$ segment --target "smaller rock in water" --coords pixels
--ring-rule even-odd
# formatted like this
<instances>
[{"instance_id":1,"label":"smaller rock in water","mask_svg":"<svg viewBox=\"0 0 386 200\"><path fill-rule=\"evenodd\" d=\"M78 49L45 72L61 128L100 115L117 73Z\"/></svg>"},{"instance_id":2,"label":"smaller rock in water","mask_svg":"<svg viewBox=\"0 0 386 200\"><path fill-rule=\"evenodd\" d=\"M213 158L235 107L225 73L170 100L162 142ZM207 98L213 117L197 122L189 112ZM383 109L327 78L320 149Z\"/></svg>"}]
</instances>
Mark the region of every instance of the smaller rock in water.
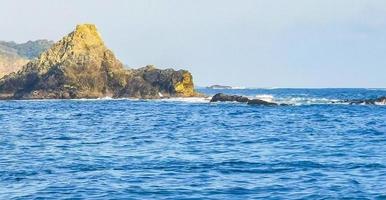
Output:
<instances>
[{"instance_id":1,"label":"smaller rock in water","mask_svg":"<svg viewBox=\"0 0 386 200\"><path fill-rule=\"evenodd\" d=\"M354 100L350 100L344 101L350 103L352 105L358 104L371 105L386 105L386 96L385 96L378 98L374 99L370 99Z\"/></svg>"},{"instance_id":2,"label":"smaller rock in water","mask_svg":"<svg viewBox=\"0 0 386 200\"><path fill-rule=\"evenodd\" d=\"M249 105L257 105L272 106L279 105L276 103L270 102L258 99L249 99L249 98L237 95L229 95L221 93L217 93L219 94L214 95L211 100L210 102L235 102L246 103Z\"/></svg>"},{"instance_id":3,"label":"smaller rock in water","mask_svg":"<svg viewBox=\"0 0 386 200\"><path fill-rule=\"evenodd\" d=\"M217 93L219 94L214 95L210 101L211 102L236 102L245 103L249 101L250 100L246 97L235 95L229 95L221 93Z\"/></svg>"}]
</instances>

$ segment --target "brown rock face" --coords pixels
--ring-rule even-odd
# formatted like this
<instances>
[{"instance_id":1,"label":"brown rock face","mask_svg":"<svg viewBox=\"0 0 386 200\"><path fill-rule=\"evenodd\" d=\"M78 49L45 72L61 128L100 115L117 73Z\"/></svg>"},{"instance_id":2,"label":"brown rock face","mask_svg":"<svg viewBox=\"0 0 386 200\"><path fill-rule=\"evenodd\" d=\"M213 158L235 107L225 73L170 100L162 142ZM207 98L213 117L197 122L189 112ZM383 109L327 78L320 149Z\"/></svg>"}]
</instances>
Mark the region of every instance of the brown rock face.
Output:
<instances>
[{"instance_id":1,"label":"brown rock face","mask_svg":"<svg viewBox=\"0 0 386 200\"><path fill-rule=\"evenodd\" d=\"M185 70L175 71L171 69L164 70L160 70L150 66L143 68L132 70L125 69L119 60L117 60L112 52L104 44L95 26L90 24L84 24L78 25L74 31L56 43L49 49L40 55L38 59L30 62L24 66L22 70L11 74L0 80L0 98L5 99L31 99L54 98L90 98L111 97L116 98L125 97L148 98L155 98L176 96L187 97L196 95L194 88L191 74Z\"/></svg>"}]
</instances>

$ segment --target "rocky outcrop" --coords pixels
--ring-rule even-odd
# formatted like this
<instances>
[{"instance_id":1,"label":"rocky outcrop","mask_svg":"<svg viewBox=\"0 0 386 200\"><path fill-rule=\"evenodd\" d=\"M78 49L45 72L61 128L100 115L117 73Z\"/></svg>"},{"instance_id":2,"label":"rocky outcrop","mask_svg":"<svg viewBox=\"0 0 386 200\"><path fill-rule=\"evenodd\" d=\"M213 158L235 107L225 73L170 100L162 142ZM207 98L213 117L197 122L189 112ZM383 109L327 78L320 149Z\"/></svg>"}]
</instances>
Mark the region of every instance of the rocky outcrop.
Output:
<instances>
[{"instance_id":1,"label":"rocky outcrop","mask_svg":"<svg viewBox=\"0 0 386 200\"><path fill-rule=\"evenodd\" d=\"M117 97L126 97L149 98L182 97L193 97L198 95L194 89L193 78L191 74L186 70L182 70L176 71L172 69L166 69L164 70L158 69L151 65L142 68L133 70L129 70L130 75L128 79L126 86L122 90L118 92Z\"/></svg>"},{"instance_id":2,"label":"rocky outcrop","mask_svg":"<svg viewBox=\"0 0 386 200\"><path fill-rule=\"evenodd\" d=\"M211 102L233 102L246 103L249 105L257 105L272 106L279 105L279 104L258 99L249 99L249 98L237 95L229 95L221 93L217 93L219 94L214 95L210 101Z\"/></svg>"},{"instance_id":3,"label":"rocky outcrop","mask_svg":"<svg viewBox=\"0 0 386 200\"><path fill-rule=\"evenodd\" d=\"M381 97L373 99L369 99L355 100L346 100L345 103L348 103L352 105L358 104L359 106L359 104L370 105L386 105L386 96L382 96L384 97Z\"/></svg>"},{"instance_id":4,"label":"rocky outcrop","mask_svg":"<svg viewBox=\"0 0 386 200\"><path fill-rule=\"evenodd\" d=\"M91 24L77 25L75 30L56 43L49 49L41 54L38 59L28 63L19 71L6 76L0 80L0 99L41 99L96 98L107 97L118 98L125 97L144 98L179 97L189 97L198 95L194 89L192 76L188 71L182 70L176 71L171 69L161 70L151 66L138 69L126 69L119 60L115 58L113 52L106 47L95 26Z\"/></svg>"},{"instance_id":5,"label":"rocky outcrop","mask_svg":"<svg viewBox=\"0 0 386 200\"><path fill-rule=\"evenodd\" d=\"M221 93L217 93L219 94L214 95L210 101L211 102L235 102L246 103L250 100L246 97L245 97L237 95L229 95Z\"/></svg>"},{"instance_id":6,"label":"rocky outcrop","mask_svg":"<svg viewBox=\"0 0 386 200\"><path fill-rule=\"evenodd\" d=\"M27 63L32 59L37 58L39 54L48 49L53 43L53 42L46 40L39 40L35 41L29 41L25 43L19 44L12 42L8 42L0 41L0 78L6 75L19 70Z\"/></svg>"},{"instance_id":7,"label":"rocky outcrop","mask_svg":"<svg viewBox=\"0 0 386 200\"><path fill-rule=\"evenodd\" d=\"M276 105L284 106L288 106L292 104L278 103L261 99L250 99L246 97L237 95L230 95L221 93L217 93L219 94L214 95L210 101L211 102L233 102L246 103L249 105L256 105L273 106L278 106ZM329 103L334 104L338 103L340 104L361 105L386 105L386 96L385 96L377 98L371 99L347 100L337 101L332 101Z\"/></svg>"}]
</instances>

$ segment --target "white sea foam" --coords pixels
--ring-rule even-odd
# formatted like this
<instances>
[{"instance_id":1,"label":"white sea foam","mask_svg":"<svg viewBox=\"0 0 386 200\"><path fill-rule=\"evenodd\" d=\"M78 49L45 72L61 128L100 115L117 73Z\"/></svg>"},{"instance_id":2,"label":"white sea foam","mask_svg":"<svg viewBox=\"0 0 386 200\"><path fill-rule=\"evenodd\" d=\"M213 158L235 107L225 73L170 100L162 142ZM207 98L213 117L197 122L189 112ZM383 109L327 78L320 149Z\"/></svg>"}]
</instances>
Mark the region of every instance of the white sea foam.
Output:
<instances>
[{"instance_id":1,"label":"white sea foam","mask_svg":"<svg viewBox=\"0 0 386 200\"><path fill-rule=\"evenodd\" d=\"M341 101L337 99L319 98L314 98L297 97L293 97L289 98L284 98L279 100L286 104L301 105L305 105L322 104L336 104L341 102Z\"/></svg>"},{"instance_id":2,"label":"white sea foam","mask_svg":"<svg viewBox=\"0 0 386 200\"><path fill-rule=\"evenodd\" d=\"M168 98L160 99L156 99L153 101L157 101L172 102L179 102L196 103L209 103L211 98L212 97L181 97L177 97L175 98ZM154 100L149 100L152 101Z\"/></svg>"},{"instance_id":3,"label":"white sea foam","mask_svg":"<svg viewBox=\"0 0 386 200\"><path fill-rule=\"evenodd\" d=\"M259 94L261 95L256 95L255 98L258 99L269 102L274 102L274 97L273 95L265 94Z\"/></svg>"},{"instance_id":4,"label":"white sea foam","mask_svg":"<svg viewBox=\"0 0 386 200\"><path fill-rule=\"evenodd\" d=\"M136 98L117 98L109 97L105 96L107 97L95 98L88 98L72 99L59 99L57 100L62 100L79 101L126 101L124 100L131 101L138 101L142 99Z\"/></svg>"},{"instance_id":5,"label":"white sea foam","mask_svg":"<svg viewBox=\"0 0 386 200\"><path fill-rule=\"evenodd\" d=\"M336 99L323 98L319 98L301 97L275 97L274 95L270 94L260 94L255 96L256 99L259 99L264 101L276 103L280 104L299 105L305 105L324 104L348 104Z\"/></svg>"},{"instance_id":6,"label":"white sea foam","mask_svg":"<svg viewBox=\"0 0 386 200\"><path fill-rule=\"evenodd\" d=\"M366 88L366 90L375 91L386 91L386 88Z\"/></svg>"},{"instance_id":7,"label":"white sea foam","mask_svg":"<svg viewBox=\"0 0 386 200\"><path fill-rule=\"evenodd\" d=\"M382 106L386 105L386 100L382 100L384 101L375 102L375 105L382 105Z\"/></svg>"},{"instance_id":8,"label":"white sea foam","mask_svg":"<svg viewBox=\"0 0 386 200\"><path fill-rule=\"evenodd\" d=\"M247 87L241 86L233 86L232 89L236 90L249 89Z\"/></svg>"},{"instance_id":9,"label":"white sea foam","mask_svg":"<svg viewBox=\"0 0 386 200\"><path fill-rule=\"evenodd\" d=\"M112 100L114 98L107 96L106 97L98 98L98 100Z\"/></svg>"}]
</instances>

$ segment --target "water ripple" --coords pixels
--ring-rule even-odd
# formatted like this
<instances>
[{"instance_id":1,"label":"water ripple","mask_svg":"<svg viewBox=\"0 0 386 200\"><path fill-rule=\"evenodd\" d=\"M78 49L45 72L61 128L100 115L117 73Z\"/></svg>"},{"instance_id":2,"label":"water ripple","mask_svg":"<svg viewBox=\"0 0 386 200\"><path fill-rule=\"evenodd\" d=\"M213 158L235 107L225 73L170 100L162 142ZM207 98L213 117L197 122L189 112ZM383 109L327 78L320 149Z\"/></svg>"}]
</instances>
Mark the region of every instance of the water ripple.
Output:
<instances>
[{"instance_id":1,"label":"water ripple","mask_svg":"<svg viewBox=\"0 0 386 200\"><path fill-rule=\"evenodd\" d=\"M101 100L94 101L0 101L0 199L384 199L386 195L386 107L336 105L316 105L280 107L256 107L237 104L217 104L164 101ZM261 90L237 90L252 96ZM322 98L340 98L321 90ZM373 95L373 91L364 90L364 94ZM280 92L269 90L277 96ZM344 96L351 93L343 90ZM282 93L289 96L295 91L289 90L291 94ZM309 95L319 97L311 91ZM300 90L295 92L306 93Z\"/></svg>"}]
</instances>

